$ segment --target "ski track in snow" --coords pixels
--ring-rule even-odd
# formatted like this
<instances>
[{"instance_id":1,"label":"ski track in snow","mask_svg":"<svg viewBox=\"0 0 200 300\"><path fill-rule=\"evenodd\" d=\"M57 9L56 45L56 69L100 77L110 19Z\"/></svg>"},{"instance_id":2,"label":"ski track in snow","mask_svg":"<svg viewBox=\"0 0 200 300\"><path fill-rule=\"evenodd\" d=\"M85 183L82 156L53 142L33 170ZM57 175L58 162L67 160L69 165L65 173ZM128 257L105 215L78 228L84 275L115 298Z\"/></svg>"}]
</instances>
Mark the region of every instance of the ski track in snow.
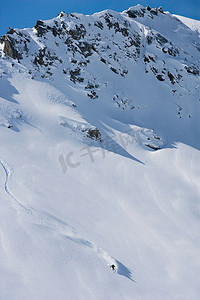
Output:
<instances>
[{"instance_id":1,"label":"ski track in snow","mask_svg":"<svg viewBox=\"0 0 200 300\"><path fill-rule=\"evenodd\" d=\"M45 212L42 212L31 207L26 206L19 200L15 196L9 188L8 184L11 174L11 170L5 162L0 159L0 163L5 173L6 177L4 184L4 188L6 192L13 201L15 205L19 207L22 211L30 216L35 220L34 224L38 224L47 228L52 231L57 233L62 236L82 246L88 247L93 251L106 262L108 266L115 264L116 268L114 272L119 274L128 278L132 281L135 282L132 278L132 273L130 269L129 269L120 262L112 257L105 251L97 246L96 244L85 238L78 235L73 228L61 220L52 215Z\"/></svg>"}]
</instances>

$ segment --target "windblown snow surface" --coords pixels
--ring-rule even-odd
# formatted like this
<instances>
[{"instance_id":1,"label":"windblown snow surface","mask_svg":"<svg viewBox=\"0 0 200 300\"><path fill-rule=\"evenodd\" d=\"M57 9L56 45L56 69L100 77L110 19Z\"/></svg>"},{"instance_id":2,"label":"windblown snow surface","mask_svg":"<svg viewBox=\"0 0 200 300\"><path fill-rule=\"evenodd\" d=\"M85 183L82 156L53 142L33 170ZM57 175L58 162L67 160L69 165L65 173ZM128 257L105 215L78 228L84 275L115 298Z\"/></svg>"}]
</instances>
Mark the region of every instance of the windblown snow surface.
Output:
<instances>
[{"instance_id":1,"label":"windblown snow surface","mask_svg":"<svg viewBox=\"0 0 200 300\"><path fill-rule=\"evenodd\" d=\"M67 15L63 11L57 18L47 21L39 21L33 29L11 30L1 39L0 120L0 299L5 300L95 300L131 299L144 300L198 300L200 293L199 275L200 271L200 130L199 116L200 110L199 83L199 22L156 10L149 10L139 5L121 13L108 10L89 16L78 14Z\"/></svg>"}]
</instances>

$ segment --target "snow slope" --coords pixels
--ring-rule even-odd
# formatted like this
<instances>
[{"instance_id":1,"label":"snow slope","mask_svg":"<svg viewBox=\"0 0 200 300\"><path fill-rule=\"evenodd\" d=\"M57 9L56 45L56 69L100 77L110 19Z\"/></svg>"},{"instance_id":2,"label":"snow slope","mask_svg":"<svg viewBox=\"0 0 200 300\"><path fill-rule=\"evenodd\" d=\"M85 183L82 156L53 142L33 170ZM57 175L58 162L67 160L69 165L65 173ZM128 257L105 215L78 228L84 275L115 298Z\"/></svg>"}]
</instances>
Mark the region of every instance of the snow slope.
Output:
<instances>
[{"instance_id":1,"label":"snow slope","mask_svg":"<svg viewBox=\"0 0 200 300\"><path fill-rule=\"evenodd\" d=\"M193 21L156 10L148 10L140 5L120 13L108 10L89 16L78 14L67 15L63 12L56 18L46 21L39 21L33 29L11 30L1 39L0 118L0 135L1 139L0 156L0 299L22 300L31 299L71 299L138 299L198 299L200 291L199 282L200 221L199 184L200 180L199 91L199 36ZM115 265L114 271L109 267Z\"/></svg>"},{"instance_id":2,"label":"snow slope","mask_svg":"<svg viewBox=\"0 0 200 300\"><path fill-rule=\"evenodd\" d=\"M173 15L177 18L188 27L191 29L191 30L200 32L200 21L196 20L181 16L177 15Z\"/></svg>"}]
</instances>

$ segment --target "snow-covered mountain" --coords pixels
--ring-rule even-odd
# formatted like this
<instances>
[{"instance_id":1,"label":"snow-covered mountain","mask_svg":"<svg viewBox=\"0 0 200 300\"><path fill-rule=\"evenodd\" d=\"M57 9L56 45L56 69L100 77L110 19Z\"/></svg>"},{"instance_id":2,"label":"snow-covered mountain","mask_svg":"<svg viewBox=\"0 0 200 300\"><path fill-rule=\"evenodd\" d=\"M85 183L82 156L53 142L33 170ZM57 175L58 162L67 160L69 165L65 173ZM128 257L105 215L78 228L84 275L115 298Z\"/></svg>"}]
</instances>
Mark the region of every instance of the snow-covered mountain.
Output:
<instances>
[{"instance_id":1,"label":"snow-covered mountain","mask_svg":"<svg viewBox=\"0 0 200 300\"><path fill-rule=\"evenodd\" d=\"M2 36L0 42L0 131L1 142L0 153L0 298L22 300L101 299L163 299L198 299L200 291L199 283L200 223L200 156L200 123L199 119L200 107L199 73L200 63L200 22L165 12L161 8L155 9L138 5L120 13L108 10L90 15L60 13L56 18L45 21L38 20L32 29L9 29L6 35Z\"/></svg>"}]
</instances>

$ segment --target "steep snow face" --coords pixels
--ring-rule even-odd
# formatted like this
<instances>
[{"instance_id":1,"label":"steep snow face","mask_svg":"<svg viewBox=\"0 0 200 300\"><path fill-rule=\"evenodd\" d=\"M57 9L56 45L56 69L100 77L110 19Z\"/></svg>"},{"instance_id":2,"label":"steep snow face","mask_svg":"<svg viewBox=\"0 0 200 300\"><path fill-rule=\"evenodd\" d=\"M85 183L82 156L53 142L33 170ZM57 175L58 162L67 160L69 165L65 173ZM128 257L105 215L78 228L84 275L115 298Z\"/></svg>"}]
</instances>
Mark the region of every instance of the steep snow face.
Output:
<instances>
[{"instance_id":1,"label":"steep snow face","mask_svg":"<svg viewBox=\"0 0 200 300\"><path fill-rule=\"evenodd\" d=\"M199 271L200 230L199 186L200 178L199 151L200 147L199 38L199 22L147 7L139 5L120 13L108 10L89 16L75 13L70 15L62 12L56 18L46 21L38 20L33 29L12 29L0 40L0 134L1 138L0 157L0 274L1 278L0 293L2 299L147 299L198 299L200 291L198 279Z\"/></svg>"},{"instance_id":2,"label":"steep snow face","mask_svg":"<svg viewBox=\"0 0 200 300\"><path fill-rule=\"evenodd\" d=\"M194 31L198 31L200 35L200 21L191 19L189 18L177 15L173 15L177 18L184 24L192 30Z\"/></svg>"}]
</instances>

